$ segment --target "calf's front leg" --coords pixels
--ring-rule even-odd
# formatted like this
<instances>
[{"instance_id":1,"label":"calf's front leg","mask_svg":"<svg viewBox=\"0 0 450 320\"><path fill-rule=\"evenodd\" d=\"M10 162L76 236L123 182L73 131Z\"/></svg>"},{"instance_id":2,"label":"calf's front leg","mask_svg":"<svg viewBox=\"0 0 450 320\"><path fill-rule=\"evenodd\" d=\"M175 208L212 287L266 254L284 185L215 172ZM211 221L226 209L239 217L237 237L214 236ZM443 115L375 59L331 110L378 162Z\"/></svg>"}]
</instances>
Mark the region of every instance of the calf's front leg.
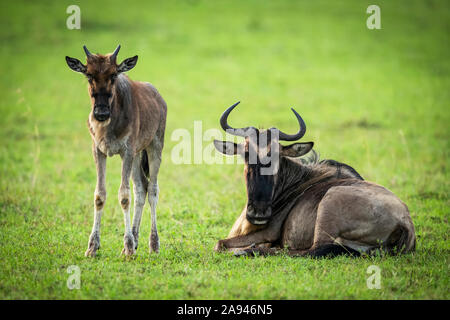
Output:
<instances>
[{"instance_id":1,"label":"calf's front leg","mask_svg":"<svg viewBox=\"0 0 450 320\"><path fill-rule=\"evenodd\" d=\"M94 196L94 221L92 231L90 235L88 244L88 248L85 253L85 257L94 257L96 253L100 246L100 230L101 218L103 210L104 205L106 200L106 189L105 185L106 171L106 157L98 148L93 145L93 156L95 161L97 173L97 182L95 191Z\"/></svg>"},{"instance_id":2,"label":"calf's front leg","mask_svg":"<svg viewBox=\"0 0 450 320\"><path fill-rule=\"evenodd\" d=\"M121 253L130 256L135 253L135 243L131 228L130 219L130 211L131 195L129 183L132 167L133 160L133 156L127 153L122 156L122 177L118 195L120 205L121 205L124 216L124 223L125 227L124 236L124 248Z\"/></svg>"}]
</instances>

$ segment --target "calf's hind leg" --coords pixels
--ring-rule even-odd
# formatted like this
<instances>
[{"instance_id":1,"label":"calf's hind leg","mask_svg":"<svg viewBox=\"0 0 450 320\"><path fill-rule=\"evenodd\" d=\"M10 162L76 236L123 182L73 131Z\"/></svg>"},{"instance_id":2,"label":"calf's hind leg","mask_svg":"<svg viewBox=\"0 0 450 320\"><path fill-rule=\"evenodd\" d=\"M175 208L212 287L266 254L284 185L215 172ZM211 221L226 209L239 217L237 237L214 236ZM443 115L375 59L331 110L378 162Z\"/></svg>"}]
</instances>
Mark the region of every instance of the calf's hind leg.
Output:
<instances>
[{"instance_id":1,"label":"calf's hind leg","mask_svg":"<svg viewBox=\"0 0 450 320\"><path fill-rule=\"evenodd\" d=\"M137 249L138 245L139 232L142 214L146 199L148 185L148 181L142 168L142 161L143 151L140 155L136 156L133 162L132 174L134 197L134 212L132 229L132 233L134 238L135 244L135 249Z\"/></svg>"},{"instance_id":2,"label":"calf's hind leg","mask_svg":"<svg viewBox=\"0 0 450 320\"><path fill-rule=\"evenodd\" d=\"M158 253L160 246L159 238L157 228L157 222L156 209L159 197L159 188L157 178L161 161L162 145L159 141L157 137L155 137L152 142L150 146L147 150L149 163L149 174L148 195L151 211L151 232L150 236L149 241L150 252Z\"/></svg>"}]
</instances>

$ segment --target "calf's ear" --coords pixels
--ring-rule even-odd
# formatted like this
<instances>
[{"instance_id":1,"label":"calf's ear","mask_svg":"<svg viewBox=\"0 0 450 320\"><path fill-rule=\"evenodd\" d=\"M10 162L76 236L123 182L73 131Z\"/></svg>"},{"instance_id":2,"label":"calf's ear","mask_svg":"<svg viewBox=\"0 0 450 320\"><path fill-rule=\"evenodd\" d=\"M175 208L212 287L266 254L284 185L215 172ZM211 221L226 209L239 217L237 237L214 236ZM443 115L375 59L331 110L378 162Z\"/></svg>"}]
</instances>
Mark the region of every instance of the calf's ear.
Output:
<instances>
[{"instance_id":1,"label":"calf's ear","mask_svg":"<svg viewBox=\"0 0 450 320\"><path fill-rule=\"evenodd\" d=\"M304 143L296 143L286 146L281 146L281 155L288 157L299 157L306 154L307 153L313 148L314 143L312 142L308 142Z\"/></svg>"},{"instance_id":2,"label":"calf's ear","mask_svg":"<svg viewBox=\"0 0 450 320\"><path fill-rule=\"evenodd\" d=\"M126 72L130 70L136 65L138 58L137 54L136 56L129 58L125 59L117 68L117 70L119 73L124 72Z\"/></svg>"},{"instance_id":3,"label":"calf's ear","mask_svg":"<svg viewBox=\"0 0 450 320\"><path fill-rule=\"evenodd\" d=\"M241 154L242 152L242 145L231 142L225 141L214 140L214 145L217 150L222 153L228 155L232 155Z\"/></svg>"},{"instance_id":4,"label":"calf's ear","mask_svg":"<svg viewBox=\"0 0 450 320\"><path fill-rule=\"evenodd\" d=\"M76 72L83 73L84 75L87 69L86 66L81 63L82 62L77 59L66 56L65 58L68 66L69 66L69 68Z\"/></svg>"}]
</instances>

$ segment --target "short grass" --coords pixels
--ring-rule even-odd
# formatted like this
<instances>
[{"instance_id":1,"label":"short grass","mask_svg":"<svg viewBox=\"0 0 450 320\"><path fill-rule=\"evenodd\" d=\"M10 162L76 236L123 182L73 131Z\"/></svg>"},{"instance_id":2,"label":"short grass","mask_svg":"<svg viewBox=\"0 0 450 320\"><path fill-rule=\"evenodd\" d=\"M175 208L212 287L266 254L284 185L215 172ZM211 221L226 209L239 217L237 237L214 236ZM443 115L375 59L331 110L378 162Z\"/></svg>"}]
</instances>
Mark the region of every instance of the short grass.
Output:
<instances>
[{"instance_id":1,"label":"short grass","mask_svg":"<svg viewBox=\"0 0 450 320\"><path fill-rule=\"evenodd\" d=\"M449 179L450 7L448 1L375 1L381 8L382 30L368 30L366 9L373 1L181 1L148 2L77 1L81 9L81 30L67 30L65 9L74 1L3 1L0 5L0 71L0 259L0 299L412 299L449 299ZM365 178L388 187L409 205L418 240L416 253L398 257L347 258L310 260L283 256L249 259L214 253L212 249L217 240L225 237L246 201L241 165L175 165L170 156L177 142L170 139L175 129L184 128L193 133L194 121L201 120L203 129L219 128L218 118L223 110L237 100L243 101L230 120L235 125L276 126L286 131L295 131L297 126L289 107L294 106L303 116L309 128L304 140L314 140L322 157L343 161L355 167ZM93 52L111 52L119 42L123 46L118 58L139 54L138 66L128 74L131 78L153 82L166 100L169 108L165 150L159 180L161 189L158 216L161 250L159 255L148 255L148 238L150 223L148 203L142 225L140 246L134 260L120 257L123 235L123 219L117 196L120 178L120 158L109 158L107 184L108 198L102 223L102 247L97 258L88 259L84 257L93 217L93 194L96 178L86 121L90 109L85 78L68 70L63 57L69 55L84 59L83 43ZM66 285L69 265L78 265L81 271L81 289L69 290ZM369 290L366 284L370 264L381 268L381 290Z\"/></svg>"}]
</instances>

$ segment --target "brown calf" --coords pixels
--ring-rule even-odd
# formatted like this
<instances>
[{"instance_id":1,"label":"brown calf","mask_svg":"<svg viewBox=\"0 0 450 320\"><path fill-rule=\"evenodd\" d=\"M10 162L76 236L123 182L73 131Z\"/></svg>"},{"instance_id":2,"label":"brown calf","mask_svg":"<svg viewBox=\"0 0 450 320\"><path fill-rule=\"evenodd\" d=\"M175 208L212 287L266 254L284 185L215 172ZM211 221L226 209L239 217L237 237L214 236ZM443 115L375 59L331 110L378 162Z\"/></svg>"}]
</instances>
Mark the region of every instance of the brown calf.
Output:
<instances>
[{"instance_id":1,"label":"brown calf","mask_svg":"<svg viewBox=\"0 0 450 320\"><path fill-rule=\"evenodd\" d=\"M159 252L159 240L156 223L156 209L159 191L157 177L161 161L161 154L163 148L167 109L166 103L155 88L149 83L130 80L124 73L132 69L137 63L137 56L126 59L120 64L115 63L120 46L113 53L107 55L93 54L84 46L87 57L86 65L74 58L66 57L66 62L71 69L86 76L89 83L89 91L92 107L88 120L88 125L92 140L92 149L97 171L97 183L94 196L94 222L85 256L95 256L100 246L100 223L104 205L106 200L106 157L118 154L122 157L122 177L119 192L119 201L123 211L125 226L123 254L133 255L137 247L141 217L147 194L151 209L151 218L152 222L150 240L150 251ZM131 195L129 183L130 175L133 180L134 198L134 209L133 226L130 225L130 203Z\"/></svg>"}]
</instances>

